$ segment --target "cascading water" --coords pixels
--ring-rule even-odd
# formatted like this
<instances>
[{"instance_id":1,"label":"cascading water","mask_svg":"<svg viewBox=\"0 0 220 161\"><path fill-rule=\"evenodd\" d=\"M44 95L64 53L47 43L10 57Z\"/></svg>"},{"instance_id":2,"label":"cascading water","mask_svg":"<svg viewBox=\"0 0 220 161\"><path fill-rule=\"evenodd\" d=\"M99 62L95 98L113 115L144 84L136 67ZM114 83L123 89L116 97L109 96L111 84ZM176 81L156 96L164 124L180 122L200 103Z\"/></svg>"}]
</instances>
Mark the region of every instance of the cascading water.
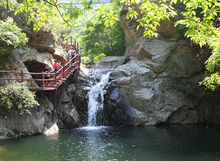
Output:
<instances>
[{"instance_id":1,"label":"cascading water","mask_svg":"<svg viewBox=\"0 0 220 161\"><path fill-rule=\"evenodd\" d=\"M105 92L104 88L105 88L108 83L109 79L110 72L105 70L96 69L92 69L94 70L91 70L92 75L95 82L95 85L91 87L90 91L88 93L88 122L87 126L97 126L97 113L98 111L103 109L104 96Z\"/></svg>"}]
</instances>

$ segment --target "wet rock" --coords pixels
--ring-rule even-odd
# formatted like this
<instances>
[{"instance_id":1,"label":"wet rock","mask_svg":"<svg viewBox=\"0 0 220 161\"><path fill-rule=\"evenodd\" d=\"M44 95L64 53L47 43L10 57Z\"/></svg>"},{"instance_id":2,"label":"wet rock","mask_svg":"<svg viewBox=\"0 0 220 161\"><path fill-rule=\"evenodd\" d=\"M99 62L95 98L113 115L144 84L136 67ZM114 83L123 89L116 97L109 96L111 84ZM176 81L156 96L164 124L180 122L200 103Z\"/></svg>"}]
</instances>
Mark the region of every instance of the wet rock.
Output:
<instances>
[{"instance_id":1,"label":"wet rock","mask_svg":"<svg viewBox=\"0 0 220 161\"><path fill-rule=\"evenodd\" d=\"M111 93L109 97L109 100L104 110L105 116L106 119L109 124L114 125L140 125L145 123L146 119L143 113L132 107L131 107L127 97L126 96L122 88L114 88Z\"/></svg>"}]
</instances>

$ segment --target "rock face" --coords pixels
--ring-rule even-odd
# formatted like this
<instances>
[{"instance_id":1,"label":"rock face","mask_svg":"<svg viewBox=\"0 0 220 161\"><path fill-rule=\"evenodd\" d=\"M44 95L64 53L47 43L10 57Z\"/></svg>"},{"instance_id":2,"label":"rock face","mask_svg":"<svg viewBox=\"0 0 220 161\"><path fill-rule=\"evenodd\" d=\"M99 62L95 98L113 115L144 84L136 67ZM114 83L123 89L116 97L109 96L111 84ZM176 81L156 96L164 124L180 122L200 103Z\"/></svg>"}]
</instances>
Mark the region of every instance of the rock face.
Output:
<instances>
[{"instance_id":1,"label":"rock face","mask_svg":"<svg viewBox=\"0 0 220 161\"><path fill-rule=\"evenodd\" d=\"M71 128L79 126L81 122L80 123L80 118L75 106L72 101L73 93L75 92L75 88L73 84L68 84L66 88L68 90L63 90L62 94L60 98L60 102L58 106L58 110L57 112L59 120L59 127L64 127L62 128L68 127L66 128Z\"/></svg>"},{"instance_id":2,"label":"rock face","mask_svg":"<svg viewBox=\"0 0 220 161\"><path fill-rule=\"evenodd\" d=\"M37 107L31 110L32 115L26 114L21 115L15 111L8 112L6 111L1 110L0 119L0 138L3 139L12 137L16 137L29 135L38 134L43 132L47 129L53 124L51 120L52 114L53 105L52 104L46 97L44 97L41 102L41 106L37 108Z\"/></svg>"},{"instance_id":3,"label":"rock face","mask_svg":"<svg viewBox=\"0 0 220 161\"><path fill-rule=\"evenodd\" d=\"M26 65L28 65L31 69L32 67L32 71L39 72L43 71L44 67L46 64L50 66L53 70L53 66L54 60L53 62L53 57L50 53L46 52L39 52L36 48L25 46L27 47L18 48L13 51L14 53L19 55L22 62L27 63ZM35 61L35 66L34 64Z\"/></svg>"},{"instance_id":4,"label":"rock face","mask_svg":"<svg viewBox=\"0 0 220 161\"><path fill-rule=\"evenodd\" d=\"M126 40L128 43L133 42L132 46L128 46L125 55L128 61L123 64L116 66L110 76L113 78L111 90L107 98L110 102L106 102L107 106L106 113L109 122L113 124L144 125L153 125L165 123L179 123L183 124L188 123L200 123L204 122L213 123L220 123L220 119L216 115L220 113L220 104L217 100L219 97L219 90L211 94L211 95L199 85L199 81L203 80L204 77L202 64L205 64L196 56L201 52L200 49L195 49L184 43L178 43L173 39L174 35L173 30L171 26L169 30L170 33L163 37L149 39L140 35L139 33L130 37L127 35ZM134 25L129 23L130 21L125 20L123 13L121 19L122 26L127 34L128 34L133 26ZM163 22L159 32L163 33L167 23Z\"/></svg>"},{"instance_id":5,"label":"rock face","mask_svg":"<svg viewBox=\"0 0 220 161\"><path fill-rule=\"evenodd\" d=\"M163 123L190 123L213 122L219 122L219 118L215 116L211 119L210 111L215 110L218 114L220 110L219 105L216 100L215 105L210 107L204 107L200 100L205 100L211 103L213 100L209 100L205 91L197 83L203 79L201 63L196 56L196 51L195 51L187 46L181 46L174 49L168 48L175 42L164 40L144 40L144 42L142 37L127 54L130 59L130 61L122 65L116 67L111 74L114 80L113 86L117 87L113 90L109 100L113 100L112 107L110 108L112 111L112 120L117 120L116 116L124 115L122 118L127 117L127 119L131 125L153 125ZM120 90L118 98L112 99L113 94L118 87ZM141 51L144 51L148 54L143 55ZM133 111L131 116L129 111Z\"/></svg>"},{"instance_id":6,"label":"rock face","mask_svg":"<svg viewBox=\"0 0 220 161\"><path fill-rule=\"evenodd\" d=\"M121 24L123 29L124 29L125 37L127 45L128 46L132 45L133 44L138 40L140 35L142 34L142 30L137 31L137 29L138 23L134 20L133 19L127 20L126 16L128 9L128 8L126 5L121 13L120 18L120 20Z\"/></svg>"}]
</instances>

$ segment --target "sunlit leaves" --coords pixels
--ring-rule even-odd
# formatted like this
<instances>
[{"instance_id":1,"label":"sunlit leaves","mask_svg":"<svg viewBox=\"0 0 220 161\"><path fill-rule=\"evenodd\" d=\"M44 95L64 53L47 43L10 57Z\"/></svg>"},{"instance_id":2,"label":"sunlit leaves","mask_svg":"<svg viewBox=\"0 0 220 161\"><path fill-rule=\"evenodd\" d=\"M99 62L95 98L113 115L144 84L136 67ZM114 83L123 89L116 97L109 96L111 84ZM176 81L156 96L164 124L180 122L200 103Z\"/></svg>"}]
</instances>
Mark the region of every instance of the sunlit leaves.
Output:
<instances>
[{"instance_id":1,"label":"sunlit leaves","mask_svg":"<svg viewBox=\"0 0 220 161\"><path fill-rule=\"evenodd\" d=\"M101 7L97 12L101 17L103 19L104 23L106 26L106 27L110 27L114 25L118 20L119 22L118 16L118 12L119 11L113 10L113 6L109 6L108 4L108 7L107 7L103 5Z\"/></svg>"},{"instance_id":2,"label":"sunlit leaves","mask_svg":"<svg viewBox=\"0 0 220 161\"><path fill-rule=\"evenodd\" d=\"M137 27L138 30L141 26L142 27L146 30L144 30L144 35L150 37L148 38L154 37L158 37L157 31L157 27L160 25L160 21L166 19L170 19L168 18L173 17L177 14L176 13L173 8L169 5L166 4L164 0L162 2L161 0L159 4L152 3L151 1L145 0L136 0L132 1L126 1L126 2L128 5L128 12L126 17L129 19L133 19L137 21L139 24ZM137 13L140 12L139 14Z\"/></svg>"},{"instance_id":3,"label":"sunlit leaves","mask_svg":"<svg viewBox=\"0 0 220 161\"><path fill-rule=\"evenodd\" d=\"M96 65L97 62L107 56L105 55L107 54L101 53L97 55L94 57L94 62Z\"/></svg>"},{"instance_id":4,"label":"sunlit leaves","mask_svg":"<svg viewBox=\"0 0 220 161\"><path fill-rule=\"evenodd\" d=\"M217 72L213 74L212 74L204 79L201 83L200 81L200 85L204 85L203 84L209 89L213 91L217 88L216 87L220 85L220 76L218 72Z\"/></svg>"},{"instance_id":5,"label":"sunlit leaves","mask_svg":"<svg viewBox=\"0 0 220 161\"><path fill-rule=\"evenodd\" d=\"M220 32L219 28L214 25L214 23L218 18L219 20L218 15L220 11L220 2L217 0L186 0L182 0L183 2L186 6L186 11L181 13L184 17L185 18L181 20L176 23L176 25L181 24L185 25L187 28L185 35L191 39L191 40L200 45L200 47L204 47L202 46L207 45L212 49L212 54L208 59L206 62L206 67L211 73L216 71L214 70L220 67ZM220 74L216 73L209 76L211 77L206 77L203 82L204 85L213 90L214 90L216 86L220 86L220 80L219 75ZM198 14L198 11L202 11L200 12Z\"/></svg>"},{"instance_id":6,"label":"sunlit leaves","mask_svg":"<svg viewBox=\"0 0 220 161\"><path fill-rule=\"evenodd\" d=\"M25 45L26 44L28 40L25 33L22 33L22 29L18 28L15 23L14 23L12 18L8 18L4 21L1 21L0 19L0 42L7 44L9 46L13 46L15 48L19 46Z\"/></svg>"},{"instance_id":7,"label":"sunlit leaves","mask_svg":"<svg viewBox=\"0 0 220 161\"><path fill-rule=\"evenodd\" d=\"M74 26L74 20L80 16L85 10L88 10L92 8L92 4L93 0L82 0L82 6L74 5L76 2L76 0L70 0L66 2L68 3L62 3L61 4L59 0L24 0L19 2L18 4L16 0L3 0L0 4L0 6L3 6L11 11L14 11L15 14L20 14L25 13L28 17L28 24L32 23L33 24L33 28L34 30L38 30L44 25L48 22L49 19L53 18L58 16L61 17L63 22L70 26Z\"/></svg>"},{"instance_id":8,"label":"sunlit leaves","mask_svg":"<svg viewBox=\"0 0 220 161\"><path fill-rule=\"evenodd\" d=\"M31 114L30 113L29 109L34 107L39 106L39 104L35 99L36 96L34 92L29 91L28 86L27 88L26 83L22 83L16 82L17 83L13 83L3 86L1 86L0 91L0 105L4 107L9 110L11 109L15 109L19 111L21 113L19 114L27 113Z\"/></svg>"}]
</instances>

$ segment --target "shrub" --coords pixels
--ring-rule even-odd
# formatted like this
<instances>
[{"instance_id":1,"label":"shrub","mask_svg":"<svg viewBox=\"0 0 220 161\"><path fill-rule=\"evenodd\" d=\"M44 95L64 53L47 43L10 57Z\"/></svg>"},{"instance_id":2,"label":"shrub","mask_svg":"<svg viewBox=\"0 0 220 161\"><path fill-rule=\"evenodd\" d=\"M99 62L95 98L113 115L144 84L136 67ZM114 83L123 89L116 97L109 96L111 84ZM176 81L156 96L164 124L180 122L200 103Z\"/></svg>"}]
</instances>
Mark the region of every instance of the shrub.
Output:
<instances>
[{"instance_id":1,"label":"shrub","mask_svg":"<svg viewBox=\"0 0 220 161\"><path fill-rule=\"evenodd\" d=\"M22 29L21 29L14 23L12 18L8 18L4 21L0 20L0 29L1 27L0 34L0 44L2 44L8 46L13 46L15 48L26 44L28 40L25 33L22 32Z\"/></svg>"},{"instance_id":2,"label":"shrub","mask_svg":"<svg viewBox=\"0 0 220 161\"><path fill-rule=\"evenodd\" d=\"M30 113L29 109L35 107L39 105L39 103L35 100L35 96L36 97L34 92L32 92L27 88L26 83L22 83L14 82L16 83L11 83L0 88L0 105L4 107L10 111L12 109L16 110L21 114L26 113L30 114Z\"/></svg>"},{"instance_id":3,"label":"shrub","mask_svg":"<svg viewBox=\"0 0 220 161\"><path fill-rule=\"evenodd\" d=\"M99 54L98 55L94 57L94 62L96 65L97 62L107 56L103 53L101 53Z\"/></svg>"}]
</instances>

